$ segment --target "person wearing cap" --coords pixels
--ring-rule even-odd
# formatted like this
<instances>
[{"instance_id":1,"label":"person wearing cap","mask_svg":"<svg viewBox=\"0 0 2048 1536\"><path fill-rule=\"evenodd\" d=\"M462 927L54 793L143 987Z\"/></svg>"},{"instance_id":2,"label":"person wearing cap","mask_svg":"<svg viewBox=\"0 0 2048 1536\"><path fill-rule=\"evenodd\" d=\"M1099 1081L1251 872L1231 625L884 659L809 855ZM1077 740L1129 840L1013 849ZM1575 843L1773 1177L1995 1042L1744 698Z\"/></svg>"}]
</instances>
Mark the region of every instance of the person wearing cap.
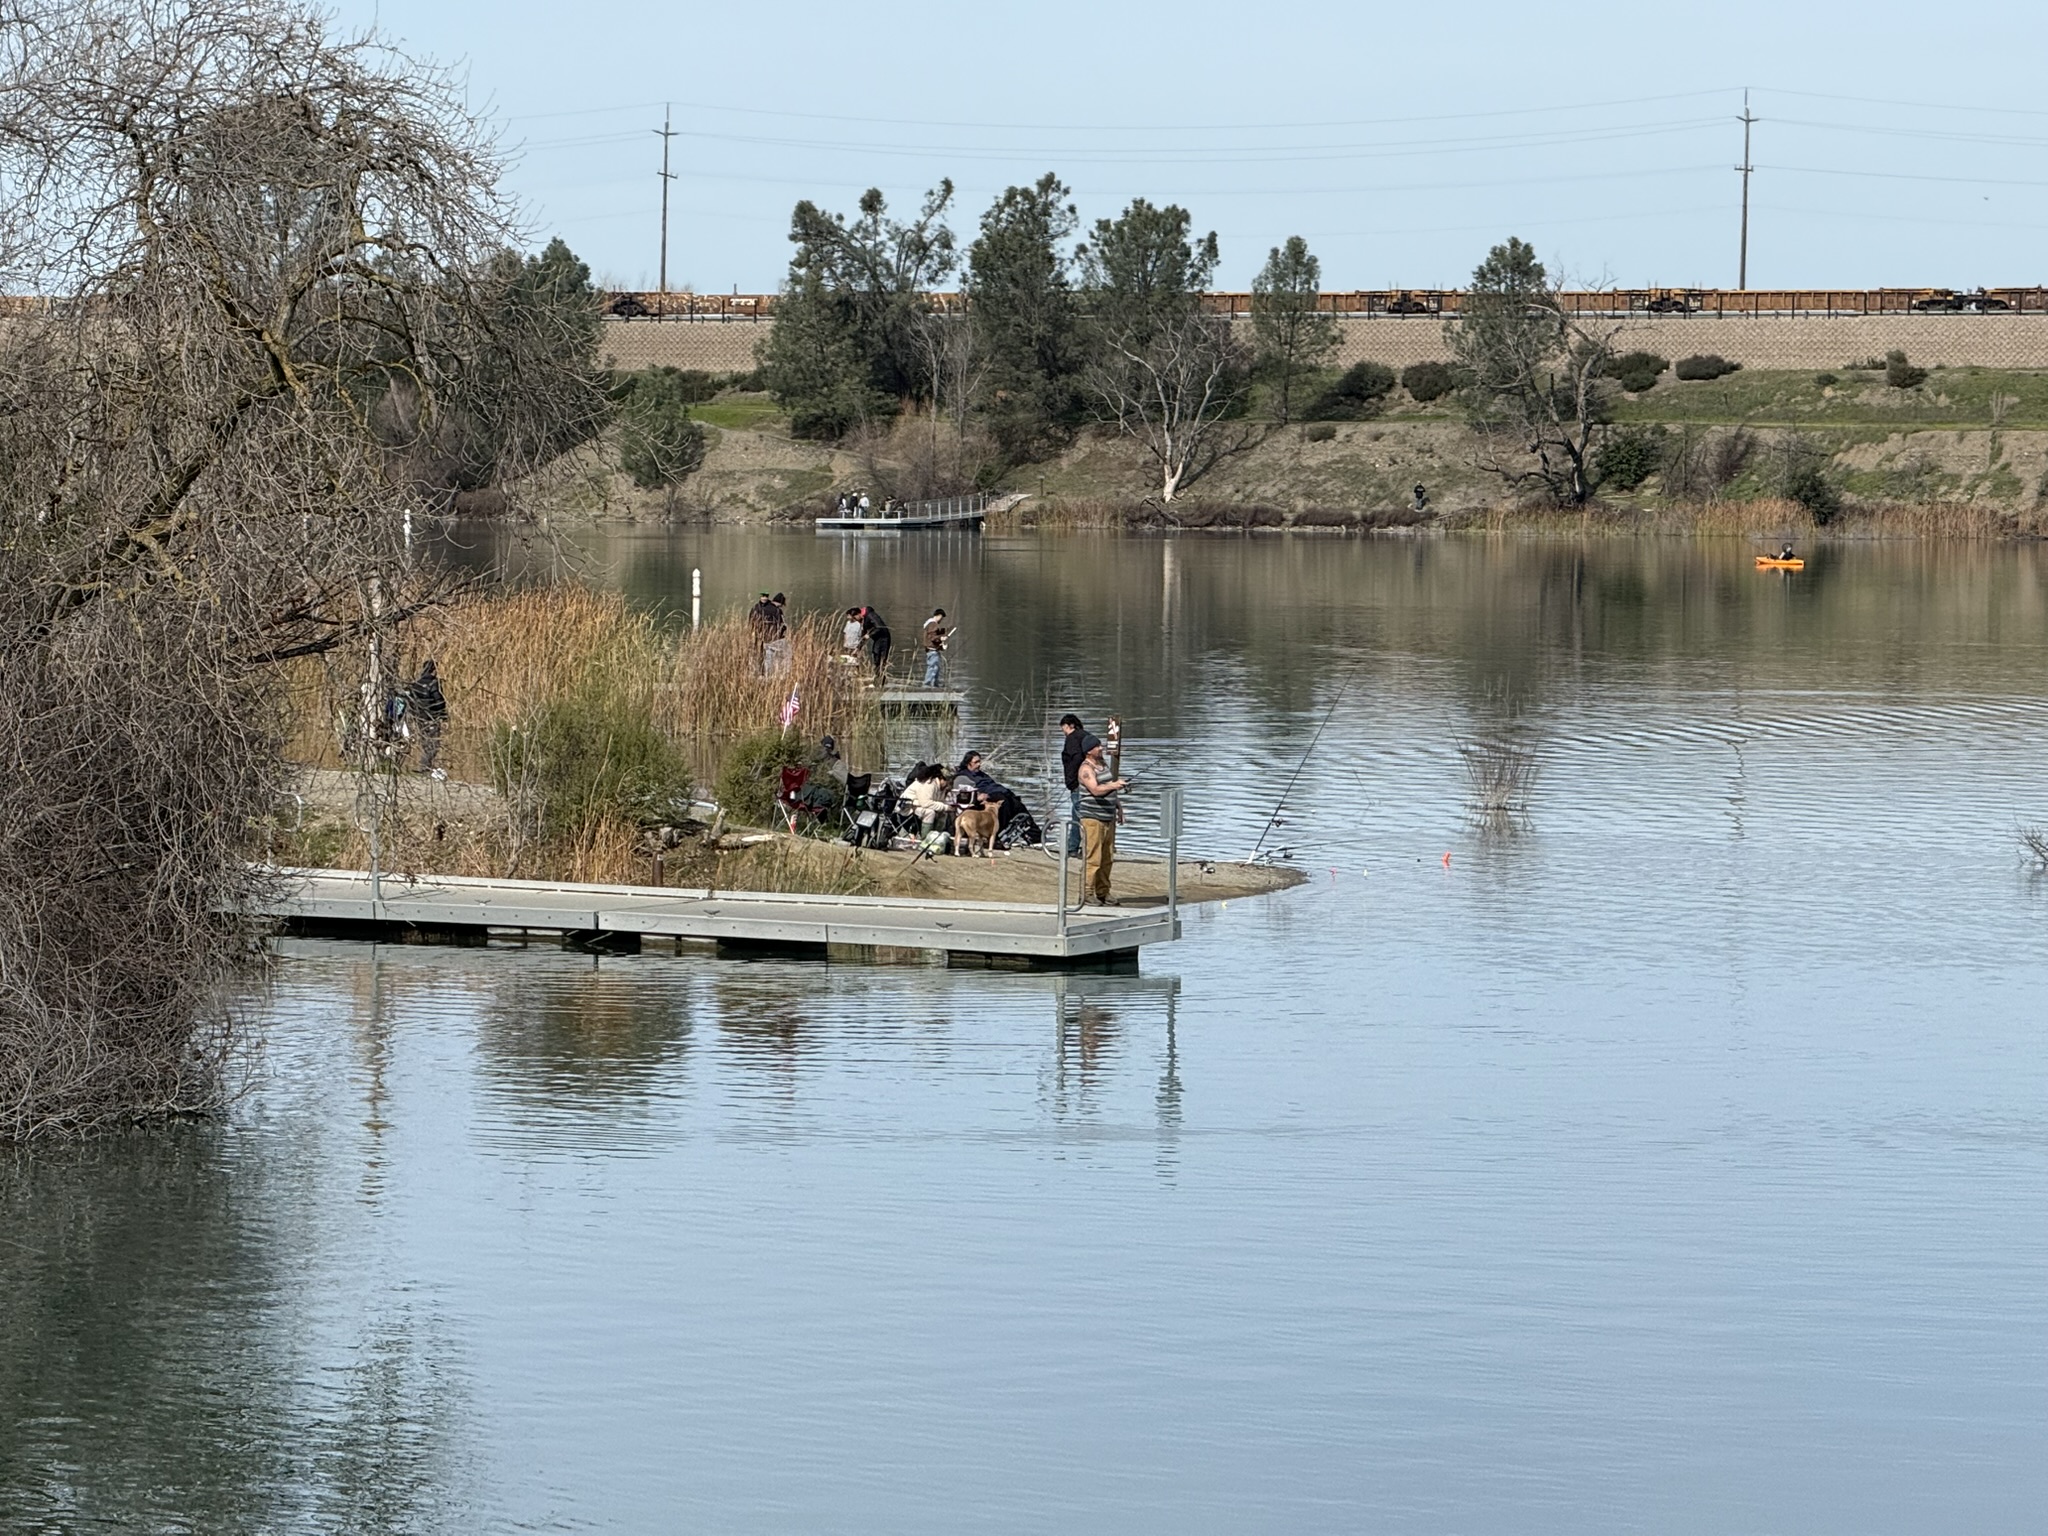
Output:
<instances>
[{"instance_id":1,"label":"person wearing cap","mask_svg":"<svg viewBox=\"0 0 2048 1536\"><path fill-rule=\"evenodd\" d=\"M1124 821L1122 793L1128 786L1128 780L1111 776L1103 743L1091 738L1077 776L1080 795L1079 819L1083 830L1084 860L1082 904L1108 905L1110 898L1111 871L1114 863L1116 827Z\"/></svg>"}]
</instances>

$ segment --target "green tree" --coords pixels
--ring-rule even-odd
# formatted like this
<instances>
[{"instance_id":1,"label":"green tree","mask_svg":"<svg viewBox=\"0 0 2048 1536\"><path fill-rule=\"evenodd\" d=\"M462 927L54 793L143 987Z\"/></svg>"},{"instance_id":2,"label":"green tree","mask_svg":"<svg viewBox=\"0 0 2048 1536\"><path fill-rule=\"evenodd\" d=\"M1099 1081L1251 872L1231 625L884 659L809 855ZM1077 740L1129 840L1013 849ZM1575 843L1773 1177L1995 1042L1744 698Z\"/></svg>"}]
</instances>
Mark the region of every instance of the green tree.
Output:
<instances>
[{"instance_id":1,"label":"green tree","mask_svg":"<svg viewBox=\"0 0 2048 1536\"><path fill-rule=\"evenodd\" d=\"M1481 462L1516 490L1539 487L1561 505L1583 505L1595 485L1593 459L1608 418L1606 376L1612 369L1614 327L1594 328L1569 315L1533 248L1513 237L1492 249L1475 271L1457 316L1445 322L1446 344L1468 377L1465 392L1469 421L1481 440Z\"/></svg>"},{"instance_id":2,"label":"green tree","mask_svg":"<svg viewBox=\"0 0 2048 1536\"><path fill-rule=\"evenodd\" d=\"M602 329L599 299L588 268L558 236L536 256L502 250L478 273L464 274L445 300L450 311L478 306L491 318L472 356L459 368L453 355L443 358L433 411L421 409L428 393L421 379L405 368L393 368L373 393L373 421L400 460L404 478L427 488L461 491L495 485L542 465L592 436L602 425L601 411L562 409L561 383L566 375L583 381L579 399L599 399L598 350ZM406 344L395 336L381 350L401 356Z\"/></svg>"},{"instance_id":3,"label":"green tree","mask_svg":"<svg viewBox=\"0 0 2048 1536\"><path fill-rule=\"evenodd\" d=\"M1098 417L1140 444L1155 464L1162 501L1170 502L1224 458L1250 446L1256 434L1228 425L1242 407L1248 370L1226 317L1203 312L1199 301L1219 259L1215 233L1191 240L1189 213L1177 207L1156 208L1139 198L1116 220L1098 220L1091 241L1078 252L1084 281L1083 306L1090 357L1085 380Z\"/></svg>"},{"instance_id":4,"label":"green tree","mask_svg":"<svg viewBox=\"0 0 2048 1536\"><path fill-rule=\"evenodd\" d=\"M1175 326L1197 308L1199 296L1208 288L1220 256L1214 231L1198 240L1191 239L1191 215L1175 205L1158 209L1142 198L1134 200L1117 220L1097 220L1090 241L1078 249L1089 326L1099 335L1112 334L1141 345L1160 329Z\"/></svg>"},{"instance_id":5,"label":"green tree","mask_svg":"<svg viewBox=\"0 0 2048 1536\"><path fill-rule=\"evenodd\" d=\"M865 418L893 415L904 402L923 398L927 387L918 334L919 320L930 309L930 290L956 268L954 237L943 221L954 194L950 180L928 193L914 220L890 219L882 192L872 188L861 197L855 220L823 211L806 199L792 213L790 239L796 247L773 328L759 350L767 387L790 414L794 431L800 436L837 437Z\"/></svg>"},{"instance_id":6,"label":"green tree","mask_svg":"<svg viewBox=\"0 0 2048 1536\"><path fill-rule=\"evenodd\" d=\"M1028 460L1055 446L1068 435L1081 414L1081 374L1084 362L1076 300L1064 246L1079 226L1068 188L1049 172L1030 187L1010 186L981 218L980 233L969 250L967 288L970 320L986 367L978 392L980 413L1002 453L1012 462Z\"/></svg>"},{"instance_id":7,"label":"green tree","mask_svg":"<svg viewBox=\"0 0 2048 1536\"><path fill-rule=\"evenodd\" d=\"M696 379L673 367L658 367L625 376L615 391L619 406L619 458L621 467L641 489L662 489L672 494L702 465L706 447L704 428L690 417L691 403L702 395Z\"/></svg>"},{"instance_id":8,"label":"green tree","mask_svg":"<svg viewBox=\"0 0 2048 1536\"><path fill-rule=\"evenodd\" d=\"M1319 312L1320 263L1300 236L1290 236L1283 246L1274 248L1253 283L1252 318L1257 350L1257 367L1273 384L1277 419L1283 424L1290 420L1294 386L1303 373L1322 366L1339 342L1336 317Z\"/></svg>"}]
</instances>

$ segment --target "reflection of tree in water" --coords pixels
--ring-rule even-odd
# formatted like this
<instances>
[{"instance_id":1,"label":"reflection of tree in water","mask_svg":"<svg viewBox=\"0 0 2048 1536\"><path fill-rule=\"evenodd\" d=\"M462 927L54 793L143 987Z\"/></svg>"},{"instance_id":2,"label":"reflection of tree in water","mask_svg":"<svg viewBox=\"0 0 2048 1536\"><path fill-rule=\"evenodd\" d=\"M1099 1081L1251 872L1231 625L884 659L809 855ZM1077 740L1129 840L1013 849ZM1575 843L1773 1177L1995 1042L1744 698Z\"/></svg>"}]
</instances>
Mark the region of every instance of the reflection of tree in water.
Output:
<instances>
[{"instance_id":1,"label":"reflection of tree in water","mask_svg":"<svg viewBox=\"0 0 2048 1536\"><path fill-rule=\"evenodd\" d=\"M0 1344L0 1506L14 1530L137 1529L234 1533L305 1529L391 1532L447 1530L471 1500L452 1486L451 1435L461 1411L453 1349L431 1323L400 1307L312 1338L292 1287L313 1267L321 1198L279 1143L239 1149L233 1133L216 1126L180 1126L158 1135L121 1138L51 1156L0 1159L0 1290L7 1308Z\"/></svg>"},{"instance_id":2,"label":"reflection of tree in water","mask_svg":"<svg viewBox=\"0 0 2048 1536\"><path fill-rule=\"evenodd\" d=\"M653 970L645 960L610 963L595 960L585 969L537 967L506 979L493 993L478 1030L479 1056L489 1081L505 1092L557 1108L576 1103L610 1106L643 1099L669 1077L688 1049L693 1015L683 975Z\"/></svg>"}]
</instances>

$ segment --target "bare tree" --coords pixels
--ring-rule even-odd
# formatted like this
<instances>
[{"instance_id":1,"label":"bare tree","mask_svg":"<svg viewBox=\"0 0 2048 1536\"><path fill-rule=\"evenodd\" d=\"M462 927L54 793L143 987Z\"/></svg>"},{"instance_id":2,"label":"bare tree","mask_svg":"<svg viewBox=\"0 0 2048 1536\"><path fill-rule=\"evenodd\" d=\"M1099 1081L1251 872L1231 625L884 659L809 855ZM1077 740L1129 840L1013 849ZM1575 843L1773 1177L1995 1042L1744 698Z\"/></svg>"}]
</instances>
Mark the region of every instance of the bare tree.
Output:
<instances>
[{"instance_id":1,"label":"bare tree","mask_svg":"<svg viewBox=\"0 0 2048 1536\"><path fill-rule=\"evenodd\" d=\"M1131 328L1098 329L1096 355L1086 372L1087 383L1105 417L1144 448L1158 470L1161 500L1169 502L1226 457L1244 450L1256 439L1256 430L1230 418L1243 397L1246 368L1242 351L1231 335L1228 318L1190 309L1138 332Z\"/></svg>"},{"instance_id":2,"label":"bare tree","mask_svg":"<svg viewBox=\"0 0 2048 1536\"><path fill-rule=\"evenodd\" d=\"M1479 464L1517 490L1539 488L1559 505L1584 505L1596 487L1593 458L1608 421L1609 370L1620 326L1583 320L1568 311L1531 248L1516 238L1494 249L1476 270L1458 317L1445 323L1446 344L1470 377L1465 392L1469 421L1479 437Z\"/></svg>"},{"instance_id":3,"label":"bare tree","mask_svg":"<svg viewBox=\"0 0 2048 1536\"><path fill-rule=\"evenodd\" d=\"M47 296L0 323L0 742L10 776L0 815L0 1136L75 1129L211 1103L234 1038L228 986L249 954L243 911L263 878L247 862L288 778L281 754L278 661L332 652L360 667L363 705L350 733L365 764L381 761L395 626L449 592L451 579L417 555L413 520L429 510L403 467L412 450L506 381L481 377L485 358L526 371L513 404L525 444L560 441L535 414L601 409L588 380L508 332L504 252L516 234L490 147L447 78L366 36L334 37L324 16L285 0L0 0L0 291Z\"/></svg>"}]
</instances>

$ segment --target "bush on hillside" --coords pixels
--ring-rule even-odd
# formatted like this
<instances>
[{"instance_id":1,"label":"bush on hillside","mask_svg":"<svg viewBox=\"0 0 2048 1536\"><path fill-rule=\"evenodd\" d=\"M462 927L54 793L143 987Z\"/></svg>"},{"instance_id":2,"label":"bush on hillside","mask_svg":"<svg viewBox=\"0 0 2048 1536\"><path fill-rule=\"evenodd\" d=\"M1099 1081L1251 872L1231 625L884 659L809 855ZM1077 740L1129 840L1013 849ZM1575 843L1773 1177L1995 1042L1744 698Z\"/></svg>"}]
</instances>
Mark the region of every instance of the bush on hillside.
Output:
<instances>
[{"instance_id":1,"label":"bush on hillside","mask_svg":"<svg viewBox=\"0 0 2048 1536\"><path fill-rule=\"evenodd\" d=\"M1654 353L1638 350L1618 356L1608 363L1604 371L1631 394L1639 394L1653 387L1657 379L1670 365L1668 360Z\"/></svg>"},{"instance_id":2,"label":"bush on hillside","mask_svg":"<svg viewBox=\"0 0 2048 1536\"><path fill-rule=\"evenodd\" d=\"M1597 487L1634 491L1662 466L1665 452L1664 432L1661 427L1633 426L1617 430L1599 447L1594 466Z\"/></svg>"},{"instance_id":3,"label":"bush on hillside","mask_svg":"<svg viewBox=\"0 0 2048 1536\"><path fill-rule=\"evenodd\" d=\"M1738 370L1742 365L1713 354L1701 354L1678 360L1673 371L1678 379L1688 381L1713 380Z\"/></svg>"},{"instance_id":4,"label":"bush on hillside","mask_svg":"<svg viewBox=\"0 0 2048 1536\"><path fill-rule=\"evenodd\" d=\"M1820 372L1813 377L1815 385L1824 389L1832 387L1839 382L1838 376L1831 372Z\"/></svg>"},{"instance_id":5,"label":"bush on hillside","mask_svg":"<svg viewBox=\"0 0 2048 1536\"><path fill-rule=\"evenodd\" d=\"M1805 509L1817 527L1827 526L1839 516L1842 506L1840 492L1818 465L1808 464L1795 468L1786 480L1785 495Z\"/></svg>"},{"instance_id":6,"label":"bush on hillside","mask_svg":"<svg viewBox=\"0 0 2048 1536\"><path fill-rule=\"evenodd\" d=\"M1305 441L1317 443L1332 441L1336 435L1335 425L1325 422L1312 424L1305 427L1302 434Z\"/></svg>"},{"instance_id":7,"label":"bush on hillside","mask_svg":"<svg viewBox=\"0 0 2048 1536\"><path fill-rule=\"evenodd\" d=\"M1461 372L1455 365L1442 362L1429 361L1408 365L1400 375L1400 383L1418 403L1431 403L1461 387L1463 380Z\"/></svg>"},{"instance_id":8,"label":"bush on hillside","mask_svg":"<svg viewBox=\"0 0 2048 1536\"><path fill-rule=\"evenodd\" d=\"M1894 349L1887 354L1884 365L1885 381L1891 388L1906 389L1917 387L1927 378L1927 370L1910 364L1904 350Z\"/></svg>"},{"instance_id":9,"label":"bush on hillside","mask_svg":"<svg viewBox=\"0 0 2048 1536\"><path fill-rule=\"evenodd\" d=\"M1320 421L1346 421L1366 419L1378 413L1396 381L1393 371L1384 365L1367 360L1353 365L1311 403L1305 419Z\"/></svg>"},{"instance_id":10,"label":"bush on hillside","mask_svg":"<svg viewBox=\"0 0 2048 1536\"><path fill-rule=\"evenodd\" d=\"M662 367L620 376L613 388L619 411L619 465L642 490L678 487L702 465L706 447L704 428L690 418L690 405L708 399L714 392L709 375L700 371Z\"/></svg>"}]
</instances>

